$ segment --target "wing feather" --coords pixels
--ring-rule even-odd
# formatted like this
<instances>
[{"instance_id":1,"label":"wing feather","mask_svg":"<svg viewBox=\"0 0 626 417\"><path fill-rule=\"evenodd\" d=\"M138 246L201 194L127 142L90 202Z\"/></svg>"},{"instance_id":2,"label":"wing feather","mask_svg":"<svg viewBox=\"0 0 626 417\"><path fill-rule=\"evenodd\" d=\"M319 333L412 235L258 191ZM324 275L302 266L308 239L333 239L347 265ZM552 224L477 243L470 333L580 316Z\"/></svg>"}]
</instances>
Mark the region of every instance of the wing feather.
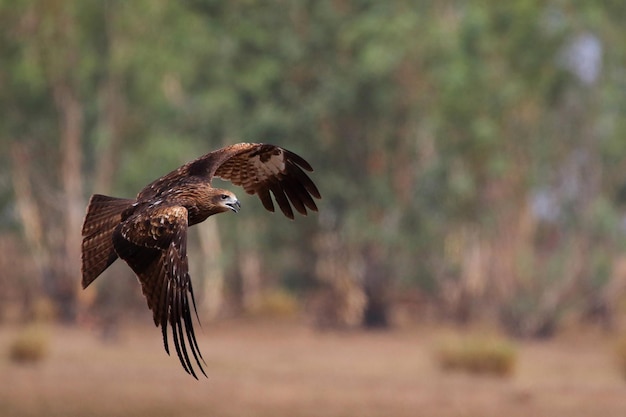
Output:
<instances>
[{"instance_id":1,"label":"wing feather","mask_svg":"<svg viewBox=\"0 0 626 417\"><path fill-rule=\"evenodd\" d=\"M214 176L218 177L231 182L235 185L242 186L248 194L257 194L268 211L273 211L274 206L268 198L268 193L274 193L271 183L276 181L281 182L291 179L303 185L310 198L300 198L307 208L313 211L318 211L313 199L321 199L321 195L317 187L304 171L312 172L313 168L305 159L293 152L274 145L259 143L239 143L218 149L184 165L149 184L137 196L137 201L154 200L176 186L183 178L194 177L201 177L210 182ZM289 209L283 210L284 204L280 209L286 214L293 210ZM274 199L282 197L274 195Z\"/></svg>"},{"instance_id":2,"label":"wing feather","mask_svg":"<svg viewBox=\"0 0 626 417\"><path fill-rule=\"evenodd\" d=\"M284 215L290 219L294 219L294 214L288 199L280 183L276 180L271 180L273 181L269 181L268 186L271 191L272 192L277 203Z\"/></svg>"},{"instance_id":3,"label":"wing feather","mask_svg":"<svg viewBox=\"0 0 626 417\"><path fill-rule=\"evenodd\" d=\"M190 311L188 303L185 306L185 310L183 313L183 317L185 321L186 332L194 358L198 364L199 360L200 362L201 355L194 332L193 327ZM195 298L192 291L190 286L191 297L193 304L194 310L196 314L196 318L199 320L195 303Z\"/></svg>"},{"instance_id":4,"label":"wing feather","mask_svg":"<svg viewBox=\"0 0 626 417\"><path fill-rule=\"evenodd\" d=\"M274 205L270 194L269 189L263 188L265 189L259 189L257 192L260 199L265 209L271 212L275 211Z\"/></svg>"},{"instance_id":5,"label":"wing feather","mask_svg":"<svg viewBox=\"0 0 626 417\"><path fill-rule=\"evenodd\" d=\"M312 171L311 164L295 153L273 145L248 143L235 145L216 151L222 154L221 158L217 158L213 152L205 156L205 161L212 161L214 167L204 166L210 177L215 176L230 181L235 185L242 186L248 194L257 194L263 205L269 211L274 211L274 206L271 195L273 194L274 199L287 218L294 219L293 208L303 215L307 215L307 209L314 211L318 209L314 199L321 199L318 188L303 170ZM200 165L199 160L191 163L197 169Z\"/></svg>"},{"instance_id":6,"label":"wing feather","mask_svg":"<svg viewBox=\"0 0 626 417\"><path fill-rule=\"evenodd\" d=\"M300 193L301 190L298 184L293 184L291 180L286 180L283 189L289 200L293 206L299 213L303 215L307 215L306 207L303 202L303 198Z\"/></svg>"},{"instance_id":7,"label":"wing feather","mask_svg":"<svg viewBox=\"0 0 626 417\"><path fill-rule=\"evenodd\" d=\"M288 156L288 160L290 160L294 162L298 165L310 172L313 172L313 169L309 163L303 158L297 154L293 152L283 149L283 152Z\"/></svg>"},{"instance_id":8,"label":"wing feather","mask_svg":"<svg viewBox=\"0 0 626 417\"><path fill-rule=\"evenodd\" d=\"M185 337L183 333L181 318L183 313L181 295L181 291L175 291L173 294L172 310L173 314L170 315L170 323L172 327L174 342L178 357L184 369L197 379L197 377L190 362L185 342Z\"/></svg>"},{"instance_id":9,"label":"wing feather","mask_svg":"<svg viewBox=\"0 0 626 417\"><path fill-rule=\"evenodd\" d=\"M168 323L168 306L170 302L171 298L171 285L170 280L164 279L163 284L162 298L159 306L160 310L155 310L154 313L155 324L161 327L162 331L162 335L164 348L167 354L170 354L168 339L167 335ZM158 324L156 323L158 318Z\"/></svg>"},{"instance_id":10,"label":"wing feather","mask_svg":"<svg viewBox=\"0 0 626 417\"><path fill-rule=\"evenodd\" d=\"M197 365L206 377L202 364L203 360L198 346L192 322L189 298L192 302L197 317L197 310L188 269L186 245L188 221L186 209L182 206L152 205L144 208L131 216L118 226L113 237L114 247L120 258L124 259L138 276L149 307L152 311L155 324L161 327L164 347L167 353L170 353L168 339L168 326L171 327L173 344L180 363L186 371L197 379L188 351L190 349Z\"/></svg>"},{"instance_id":11,"label":"wing feather","mask_svg":"<svg viewBox=\"0 0 626 417\"><path fill-rule=\"evenodd\" d=\"M290 167L290 176L295 178L294 179L298 182L303 185L307 192L312 196L318 199L321 199L321 195L318 189L314 183L302 169L296 165L292 164Z\"/></svg>"},{"instance_id":12,"label":"wing feather","mask_svg":"<svg viewBox=\"0 0 626 417\"><path fill-rule=\"evenodd\" d=\"M317 206L311 195L307 190L304 184L293 179L294 178L290 178L286 180L288 186L285 188L291 189L299 198L304 205L308 208L313 211L317 211ZM306 215L306 209L302 209L304 210L303 214Z\"/></svg>"}]
</instances>

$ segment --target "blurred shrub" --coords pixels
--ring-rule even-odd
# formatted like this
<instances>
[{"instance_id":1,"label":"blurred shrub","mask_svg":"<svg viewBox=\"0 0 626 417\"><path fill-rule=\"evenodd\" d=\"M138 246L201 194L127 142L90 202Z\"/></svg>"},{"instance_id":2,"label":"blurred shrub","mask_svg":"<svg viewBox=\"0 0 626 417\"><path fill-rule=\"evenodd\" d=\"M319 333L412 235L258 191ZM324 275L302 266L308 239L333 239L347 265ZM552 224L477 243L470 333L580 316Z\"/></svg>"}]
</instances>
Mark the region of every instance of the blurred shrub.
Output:
<instances>
[{"instance_id":1,"label":"blurred shrub","mask_svg":"<svg viewBox=\"0 0 626 417\"><path fill-rule=\"evenodd\" d=\"M27 363L38 362L44 359L49 352L49 335L41 325L28 325L21 330L11 344L9 348L9 357L13 362Z\"/></svg>"},{"instance_id":2,"label":"blurred shrub","mask_svg":"<svg viewBox=\"0 0 626 417\"><path fill-rule=\"evenodd\" d=\"M293 318L299 313L299 304L297 298L292 294L282 289L277 288L277 289L268 290L262 294L257 304L251 309L250 313L255 316L266 318Z\"/></svg>"},{"instance_id":3,"label":"blurred shrub","mask_svg":"<svg viewBox=\"0 0 626 417\"><path fill-rule=\"evenodd\" d=\"M503 339L491 336L472 336L470 337L451 337L447 338L438 345L436 353L437 360L442 369L452 371L456 370L463 371L473 374L488 374L500 376L508 376L512 374L514 370L517 358L516 350L512 343Z\"/></svg>"}]
</instances>

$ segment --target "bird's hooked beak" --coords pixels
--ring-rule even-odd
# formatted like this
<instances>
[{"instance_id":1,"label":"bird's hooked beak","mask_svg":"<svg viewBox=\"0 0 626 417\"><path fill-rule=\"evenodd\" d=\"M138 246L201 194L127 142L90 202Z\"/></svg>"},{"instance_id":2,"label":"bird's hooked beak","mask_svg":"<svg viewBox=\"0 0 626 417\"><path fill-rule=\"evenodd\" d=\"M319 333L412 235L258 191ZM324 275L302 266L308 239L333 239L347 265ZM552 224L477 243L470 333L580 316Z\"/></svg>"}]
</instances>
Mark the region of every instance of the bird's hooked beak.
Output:
<instances>
[{"instance_id":1,"label":"bird's hooked beak","mask_svg":"<svg viewBox=\"0 0 626 417\"><path fill-rule=\"evenodd\" d=\"M236 213L238 213L241 207L241 206L240 202L236 199L233 200L235 201L231 201L225 204L231 210Z\"/></svg>"}]
</instances>

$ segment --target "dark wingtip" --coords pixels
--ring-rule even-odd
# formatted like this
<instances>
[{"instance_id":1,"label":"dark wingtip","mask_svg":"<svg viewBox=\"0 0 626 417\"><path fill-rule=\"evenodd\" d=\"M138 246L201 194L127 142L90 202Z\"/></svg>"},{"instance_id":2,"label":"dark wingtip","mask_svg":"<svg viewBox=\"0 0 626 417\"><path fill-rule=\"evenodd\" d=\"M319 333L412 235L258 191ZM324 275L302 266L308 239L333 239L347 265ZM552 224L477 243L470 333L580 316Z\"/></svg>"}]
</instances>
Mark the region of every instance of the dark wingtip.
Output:
<instances>
[{"instance_id":1,"label":"dark wingtip","mask_svg":"<svg viewBox=\"0 0 626 417\"><path fill-rule=\"evenodd\" d=\"M314 170L310 164L303 158L297 154L291 151L285 150L284 151L291 160L304 169L310 172L313 172Z\"/></svg>"}]
</instances>

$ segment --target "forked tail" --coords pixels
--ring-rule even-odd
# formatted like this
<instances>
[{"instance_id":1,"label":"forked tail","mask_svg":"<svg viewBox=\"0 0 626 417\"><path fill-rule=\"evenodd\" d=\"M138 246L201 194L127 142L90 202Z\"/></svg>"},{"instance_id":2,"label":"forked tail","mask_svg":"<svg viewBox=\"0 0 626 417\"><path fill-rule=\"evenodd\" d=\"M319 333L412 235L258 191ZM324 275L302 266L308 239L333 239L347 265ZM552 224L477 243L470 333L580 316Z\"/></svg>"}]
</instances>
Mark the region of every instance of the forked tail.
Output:
<instances>
[{"instance_id":1,"label":"forked tail","mask_svg":"<svg viewBox=\"0 0 626 417\"><path fill-rule=\"evenodd\" d=\"M95 194L91 198L89 202L82 230L82 287L85 288L92 282L109 266L117 259L117 255L114 250L112 240L112 235L116 227L120 223L122 212L130 206L134 201L129 199L124 199Z\"/></svg>"}]
</instances>

